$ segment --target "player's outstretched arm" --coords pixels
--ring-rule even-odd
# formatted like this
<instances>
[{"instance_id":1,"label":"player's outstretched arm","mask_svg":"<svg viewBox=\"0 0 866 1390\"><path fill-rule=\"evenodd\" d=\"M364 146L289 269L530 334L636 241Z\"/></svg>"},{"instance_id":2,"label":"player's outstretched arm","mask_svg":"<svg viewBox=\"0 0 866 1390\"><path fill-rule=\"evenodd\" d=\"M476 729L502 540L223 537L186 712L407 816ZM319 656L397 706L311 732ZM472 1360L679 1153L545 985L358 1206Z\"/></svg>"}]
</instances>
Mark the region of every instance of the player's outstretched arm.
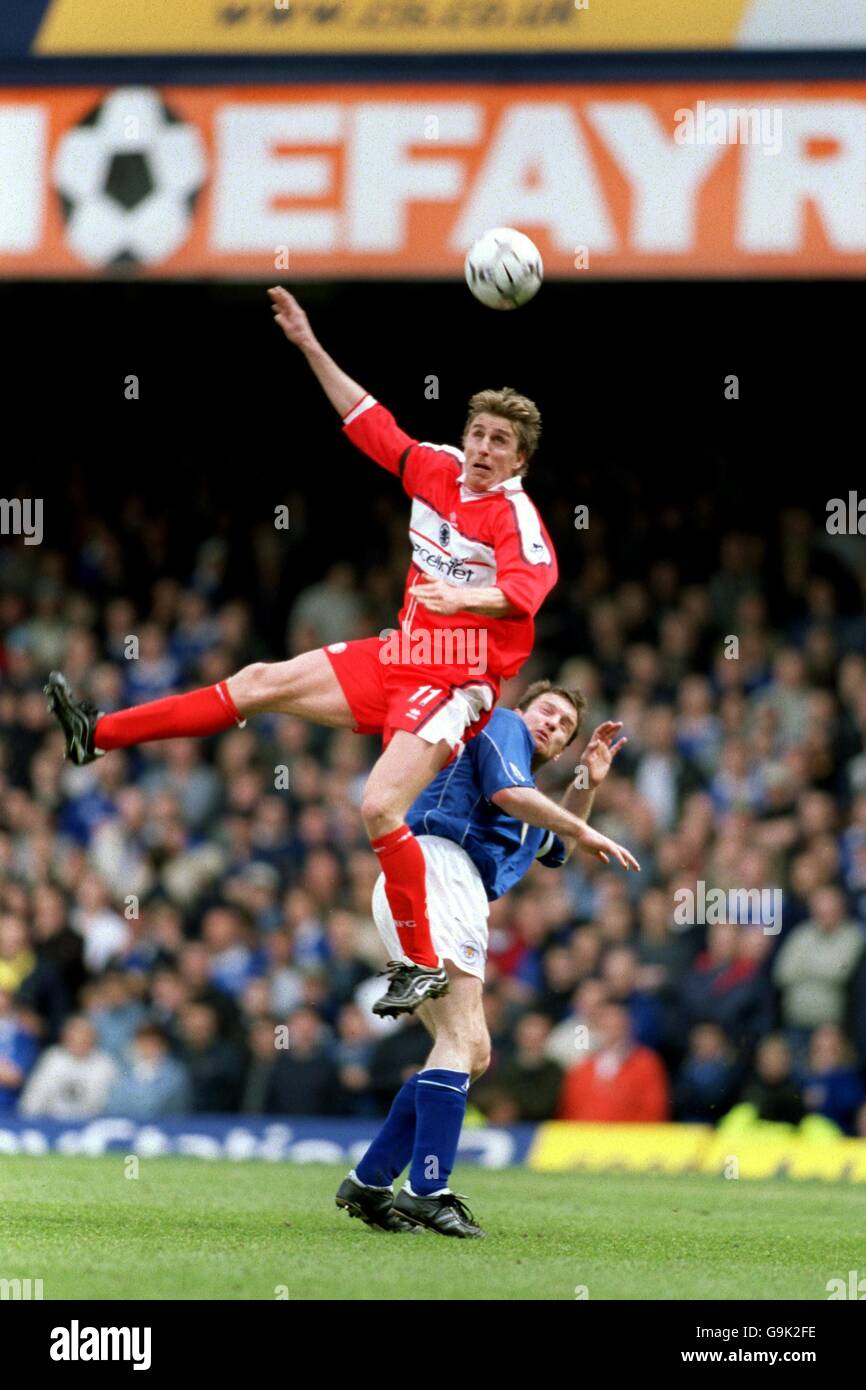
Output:
<instances>
[{"instance_id":1,"label":"player's outstretched arm","mask_svg":"<svg viewBox=\"0 0 866 1390\"><path fill-rule=\"evenodd\" d=\"M301 350L318 380L328 399L343 419L366 393L363 387L346 374L321 346L311 329L307 315L293 295L282 287L277 286L268 289L275 320L289 340Z\"/></svg>"},{"instance_id":2,"label":"player's outstretched arm","mask_svg":"<svg viewBox=\"0 0 866 1390\"><path fill-rule=\"evenodd\" d=\"M614 858L624 869L640 871L640 866L628 850L593 829L583 820L574 815L535 788L509 787L495 793L490 799L507 814L528 824L553 831L565 840L572 839L578 848L608 863Z\"/></svg>"},{"instance_id":3,"label":"player's outstretched arm","mask_svg":"<svg viewBox=\"0 0 866 1390\"><path fill-rule=\"evenodd\" d=\"M562 805L583 821L589 819L597 788L606 777L617 754L628 741L627 737L615 738L623 726L621 721L605 721L593 731L576 770L574 781L569 784L562 799ZM566 859L570 858L576 843L571 836L563 836L568 853ZM579 779L578 771L583 774Z\"/></svg>"}]
</instances>

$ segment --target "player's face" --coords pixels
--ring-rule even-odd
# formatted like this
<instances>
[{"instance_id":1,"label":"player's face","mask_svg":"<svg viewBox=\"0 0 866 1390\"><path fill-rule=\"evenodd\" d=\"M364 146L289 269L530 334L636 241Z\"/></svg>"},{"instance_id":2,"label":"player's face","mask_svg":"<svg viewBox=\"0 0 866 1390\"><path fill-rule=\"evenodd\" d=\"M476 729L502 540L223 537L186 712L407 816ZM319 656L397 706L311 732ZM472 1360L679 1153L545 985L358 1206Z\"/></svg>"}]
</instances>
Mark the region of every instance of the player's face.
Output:
<instances>
[{"instance_id":1,"label":"player's face","mask_svg":"<svg viewBox=\"0 0 866 1390\"><path fill-rule=\"evenodd\" d=\"M512 423L504 418L484 413L474 417L463 442L466 461L465 474L465 484L474 492L485 492L517 473L522 465L523 456L518 454L518 441Z\"/></svg>"},{"instance_id":2,"label":"player's face","mask_svg":"<svg viewBox=\"0 0 866 1390\"><path fill-rule=\"evenodd\" d=\"M521 712L535 744L537 757L544 761L556 758L563 750L575 731L577 724L577 714L572 704L562 696L552 693L538 696L527 709Z\"/></svg>"}]
</instances>

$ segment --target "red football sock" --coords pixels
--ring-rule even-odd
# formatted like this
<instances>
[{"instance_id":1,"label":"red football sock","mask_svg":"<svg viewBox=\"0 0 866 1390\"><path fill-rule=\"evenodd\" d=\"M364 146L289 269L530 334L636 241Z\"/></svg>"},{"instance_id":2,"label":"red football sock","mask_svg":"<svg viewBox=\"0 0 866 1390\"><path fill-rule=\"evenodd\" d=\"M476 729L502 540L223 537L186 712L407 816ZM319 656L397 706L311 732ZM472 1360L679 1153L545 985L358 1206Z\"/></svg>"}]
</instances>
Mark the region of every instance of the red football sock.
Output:
<instances>
[{"instance_id":1,"label":"red football sock","mask_svg":"<svg viewBox=\"0 0 866 1390\"><path fill-rule=\"evenodd\" d=\"M106 751L139 743L181 737L212 735L245 722L237 709L224 681L212 686L198 689L188 693L164 698L102 716L95 726L94 743L98 749Z\"/></svg>"},{"instance_id":2,"label":"red football sock","mask_svg":"<svg viewBox=\"0 0 866 1390\"><path fill-rule=\"evenodd\" d=\"M431 941L426 902L426 864L422 850L416 838L407 825L403 824L387 834L371 842L371 847L379 858L385 877L385 891L393 916L398 936L405 955L418 964L435 967L439 962Z\"/></svg>"}]
</instances>

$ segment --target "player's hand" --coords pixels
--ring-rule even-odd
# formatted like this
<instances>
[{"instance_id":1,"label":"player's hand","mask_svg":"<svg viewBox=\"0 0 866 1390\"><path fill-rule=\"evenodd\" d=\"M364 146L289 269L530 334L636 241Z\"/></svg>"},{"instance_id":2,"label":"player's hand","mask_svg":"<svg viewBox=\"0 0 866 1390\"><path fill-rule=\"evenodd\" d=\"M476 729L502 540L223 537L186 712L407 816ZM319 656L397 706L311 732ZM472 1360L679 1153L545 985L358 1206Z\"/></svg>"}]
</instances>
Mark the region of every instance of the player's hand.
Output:
<instances>
[{"instance_id":1,"label":"player's hand","mask_svg":"<svg viewBox=\"0 0 866 1390\"><path fill-rule=\"evenodd\" d=\"M587 767L590 787L595 788L604 780L616 755L628 741L627 737L623 737L614 742L617 734L623 726L622 721L604 721L594 731L584 751L581 762Z\"/></svg>"},{"instance_id":2,"label":"player's hand","mask_svg":"<svg viewBox=\"0 0 866 1390\"><path fill-rule=\"evenodd\" d=\"M428 581L418 579L409 590L409 594L430 612L442 615L453 615L464 610L465 601L459 589L443 580Z\"/></svg>"},{"instance_id":3,"label":"player's hand","mask_svg":"<svg viewBox=\"0 0 866 1390\"><path fill-rule=\"evenodd\" d=\"M575 844L585 852L590 854L607 864L613 858L627 871L632 869L640 873L640 865L627 849L585 824L583 828L575 837Z\"/></svg>"},{"instance_id":4,"label":"player's hand","mask_svg":"<svg viewBox=\"0 0 866 1390\"><path fill-rule=\"evenodd\" d=\"M306 314L294 296L282 287L276 286L268 289L275 321L280 327L289 341L303 350L315 346L317 341L312 331Z\"/></svg>"}]
</instances>

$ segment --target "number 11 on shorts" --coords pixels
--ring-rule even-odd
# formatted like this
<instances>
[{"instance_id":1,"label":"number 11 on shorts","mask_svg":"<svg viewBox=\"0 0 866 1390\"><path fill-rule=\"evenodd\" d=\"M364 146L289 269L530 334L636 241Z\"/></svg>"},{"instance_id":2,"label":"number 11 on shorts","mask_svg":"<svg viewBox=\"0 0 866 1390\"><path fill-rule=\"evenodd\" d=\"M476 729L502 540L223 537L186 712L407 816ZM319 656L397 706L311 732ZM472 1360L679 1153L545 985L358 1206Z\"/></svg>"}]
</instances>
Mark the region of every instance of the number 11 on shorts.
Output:
<instances>
[{"instance_id":1,"label":"number 11 on shorts","mask_svg":"<svg viewBox=\"0 0 866 1390\"><path fill-rule=\"evenodd\" d=\"M431 701L440 692L439 688L433 687L429 685L422 685L410 697L408 703L411 705L425 705Z\"/></svg>"}]
</instances>

